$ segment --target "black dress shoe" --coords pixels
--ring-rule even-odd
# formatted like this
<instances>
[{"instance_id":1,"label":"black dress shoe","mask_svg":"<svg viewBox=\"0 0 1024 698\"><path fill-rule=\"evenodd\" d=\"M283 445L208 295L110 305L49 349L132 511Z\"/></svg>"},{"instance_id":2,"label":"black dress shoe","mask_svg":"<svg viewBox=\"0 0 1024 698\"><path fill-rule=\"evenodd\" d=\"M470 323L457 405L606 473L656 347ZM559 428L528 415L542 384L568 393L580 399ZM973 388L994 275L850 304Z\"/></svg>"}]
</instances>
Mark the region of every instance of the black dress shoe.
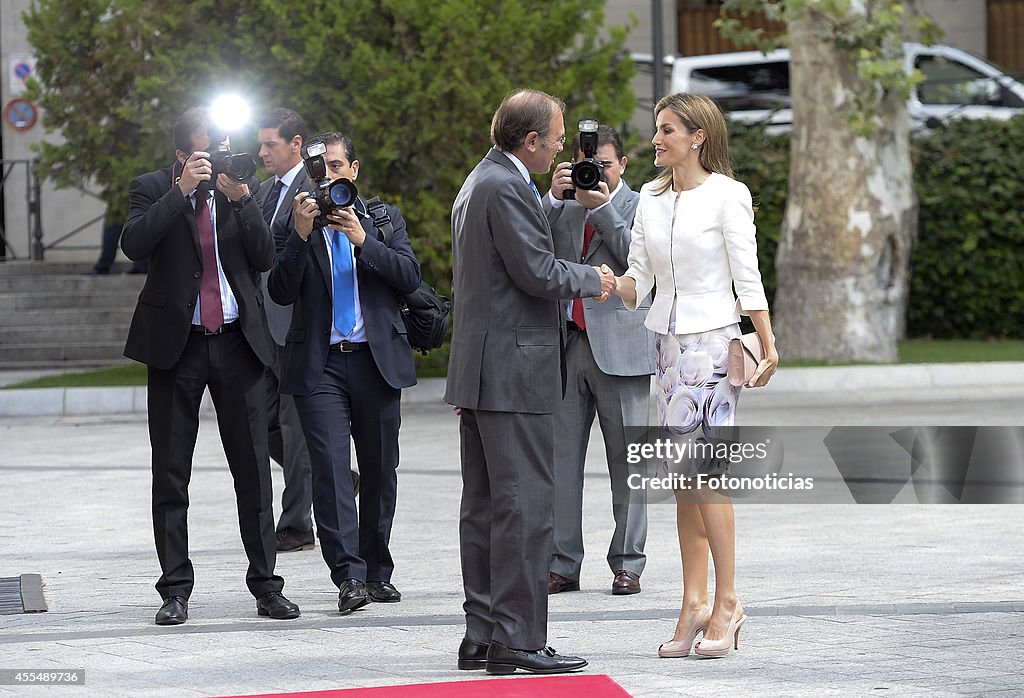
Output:
<instances>
[{"instance_id":1,"label":"black dress shoe","mask_svg":"<svg viewBox=\"0 0 1024 698\"><path fill-rule=\"evenodd\" d=\"M476 670L485 668L486 661L489 644L481 643L464 638L460 645L458 652L458 669L463 670Z\"/></svg>"},{"instance_id":2,"label":"black dress shoe","mask_svg":"<svg viewBox=\"0 0 1024 698\"><path fill-rule=\"evenodd\" d=\"M313 531L300 532L287 528L276 533L276 551L283 553L307 550L311 550L315 548L315 543Z\"/></svg>"},{"instance_id":3,"label":"black dress shoe","mask_svg":"<svg viewBox=\"0 0 1024 698\"><path fill-rule=\"evenodd\" d=\"M372 581L365 584L370 597L374 602L389 603L395 603L401 601L402 595L390 582L384 582Z\"/></svg>"},{"instance_id":4,"label":"black dress shoe","mask_svg":"<svg viewBox=\"0 0 1024 698\"><path fill-rule=\"evenodd\" d=\"M188 617L187 608L187 599L180 596L173 596L164 601L155 618L156 625L177 625L185 623Z\"/></svg>"},{"instance_id":5,"label":"black dress shoe","mask_svg":"<svg viewBox=\"0 0 1024 698\"><path fill-rule=\"evenodd\" d=\"M499 643L492 642L488 649L485 667L486 673L498 675L512 674L518 669L537 674L554 674L571 672L585 667L588 663L583 658L558 655L551 647L545 647L540 650L529 651L509 648Z\"/></svg>"},{"instance_id":6,"label":"black dress shoe","mask_svg":"<svg viewBox=\"0 0 1024 698\"><path fill-rule=\"evenodd\" d=\"M268 592L257 599L257 611L259 616L268 616L275 619L293 619L300 617L300 610L298 606L290 601L279 592Z\"/></svg>"},{"instance_id":7,"label":"black dress shoe","mask_svg":"<svg viewBox=\"0 0 1024 698\"><path fill-rule=\"evenodd\" d=\"M344 580L340 587L338 605L339 612L344 615L367 605L370 601L370 597L365 585L362 581L353 578Z\"/></svg>"}]
</instances>

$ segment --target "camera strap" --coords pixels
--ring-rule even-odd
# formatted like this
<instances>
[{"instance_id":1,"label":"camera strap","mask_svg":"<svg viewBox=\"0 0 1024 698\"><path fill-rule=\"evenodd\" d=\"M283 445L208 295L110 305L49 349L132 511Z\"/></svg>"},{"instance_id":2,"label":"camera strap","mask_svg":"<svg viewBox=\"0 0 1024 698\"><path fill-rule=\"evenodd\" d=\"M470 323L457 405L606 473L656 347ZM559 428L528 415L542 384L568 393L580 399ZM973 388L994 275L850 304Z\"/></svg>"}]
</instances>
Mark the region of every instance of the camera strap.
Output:
<instances>
[{"instance_id":1,"label":"camera strap","mask_svg":"<svg viewBox=\"0 0 1024 698\"><path fill-rule=\"evenodd\" d=\"M381 236L381 241L386 244L393 233L394 229L390 216L387 212L385 204L378 197L374 197L365 201L367 211L373 219L373 224Z\"/></svg>"}]
</instances>

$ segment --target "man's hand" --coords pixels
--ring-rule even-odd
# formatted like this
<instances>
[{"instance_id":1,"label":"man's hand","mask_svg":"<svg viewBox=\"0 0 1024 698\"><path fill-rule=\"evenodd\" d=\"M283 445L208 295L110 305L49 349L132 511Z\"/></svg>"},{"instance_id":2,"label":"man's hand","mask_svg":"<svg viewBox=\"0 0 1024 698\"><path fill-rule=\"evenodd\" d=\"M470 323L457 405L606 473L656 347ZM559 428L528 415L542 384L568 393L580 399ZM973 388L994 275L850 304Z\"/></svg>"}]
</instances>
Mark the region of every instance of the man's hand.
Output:
<instances>
[{"instance_id":1,"label":"man's hand","mask_svg":"<svg viewBox=\"0 0 1024 698\"><path fill-rule=\"evenodd\" d=\"M308 192L300 192L293 198L293 209L295 216L294 225L296 233L304 240L308 240L313 228L313 222L320 213L319 207L317 205L315 199L309 196Z\"/></svg>"},{"instance_id":2,"label":"man's hand","mask_svg":"<svg viewBox=\"0 0 1024 698\"><path fill-rule=\"evenodd\" d=\"M201 182L210 180L212 173L212 165L209 160L210 154L203 151L196 151L191 154L183 165L182 172L177 184L182 193L186 198L192 194Z\"/></svg>"},{"instance_id":3,"label":"man's hand","mask_svg":"<svg viewBox=\"0 0 1024 698\"><path fill-rule=\"evenodd\" d=\"M606 182L600 181L598 190L589 190L577 189L575 193L576 200L587 209L592 210L606 203L610 200L610 193Z\"/></svg>"},{"instance_id":4,"label":"man's hand","mask_svg":"<svg viewBox=\"0 0 1024 698\"><path fill-rule=\"evenodd\" d=\"M551 193L554 198L558 200L564 200L564 192L568 189L572 189L573 186L570 174L572 166L572 162L563 162L556 166L552 179L551 188Z\"/></svg>"},{"instance_id":5,"label":"man's hand","mask_svg":"<svg viewBox=\"0 0 1024 698\"><path fill-rule=\"evenodd\" d=\"M602 293L596 299L597 302L602 303L606 301L615 291L617 287L617 281L614 273L605 263L599 267L594 267L601 279Z\"/></svg>"},{"instance_id":6,"label":"man's hand","mask_svg":"<svg viewBox=\"0 0 1024 698\"><path fill-rule=\"evenodd\" d=\"M358 248L363 245L366 237L365 232L360 224L359 220L351 207L347 207L329 215L328 218L332 223L332 227L339 230L345 234L354 247Z\"/></svg>"},{"instance_id":7,"label":"man's hand","mask_svg":"<svg viewBox=\"0 0 1024 698\"><path fill-rule=\"evenodd\" d=\"M244 196L249 194L249 188L247 183L239 182L229 177L225 173L220 173L216 182L217 188L224 194L230 202L235 202L239 200Z\"/></svg>"}]
</instances>

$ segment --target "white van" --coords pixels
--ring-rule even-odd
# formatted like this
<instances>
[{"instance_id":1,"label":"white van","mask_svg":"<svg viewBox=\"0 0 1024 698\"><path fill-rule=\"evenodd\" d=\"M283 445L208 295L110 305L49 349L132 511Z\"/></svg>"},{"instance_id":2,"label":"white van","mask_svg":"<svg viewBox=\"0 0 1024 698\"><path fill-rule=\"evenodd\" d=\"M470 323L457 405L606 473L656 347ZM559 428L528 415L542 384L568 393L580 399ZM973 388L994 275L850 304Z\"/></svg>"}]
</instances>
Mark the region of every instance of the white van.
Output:
<instances>
[{"instance_id":1,"label":"white van","mask_svg":"<svg viewBox=\"0 0 1024 698\"><path fill-rule=\"evenodd\" d=\"M908 101L908 113L912 128L933 128L952 117L1008 119L1024 112L1024 86L984 59L959 49L941 45L926 46L908 42L904 47L906 71L920 70L926 80L914 89ZM671 62L671 91L700 93L712 97L730 117L748 123L765 121L776 131L788 129L792 123L789 87L789 49L779 49L766 54L756 51L737 52L688 57L666 58L666 63Z\"/></svg>"}]
</instances>

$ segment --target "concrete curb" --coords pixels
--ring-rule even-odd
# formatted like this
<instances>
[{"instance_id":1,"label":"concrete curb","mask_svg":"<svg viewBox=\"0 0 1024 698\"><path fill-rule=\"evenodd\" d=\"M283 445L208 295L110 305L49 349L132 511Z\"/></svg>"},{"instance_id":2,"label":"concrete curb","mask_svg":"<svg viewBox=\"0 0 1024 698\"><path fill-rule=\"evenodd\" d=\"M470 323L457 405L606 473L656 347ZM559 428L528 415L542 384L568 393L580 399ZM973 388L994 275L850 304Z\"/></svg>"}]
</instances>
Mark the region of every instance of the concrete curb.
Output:
<instances>
[{"instance_id":1,"label":"concrete curb","mask_svg":"<svg viewBox=\"0 0 1024 698\"><path fill-rule=\"evenodd\" d=\"M865 403L865 393L928 390L969 390L1024 387L1024 362L984 362L977 363L795 368L781 370L768 387L755 393L760 398L815 401L815 394L833 403ZM146 412L146 387L137 386L98 388L48 388L0 390L0 417L65 416ZM443 402L445 378L423 378L413 387L403 391L402 404L438 404ZM213 413L209 393L204 396L202 411Z\"/></svg>"}]
</instances>

